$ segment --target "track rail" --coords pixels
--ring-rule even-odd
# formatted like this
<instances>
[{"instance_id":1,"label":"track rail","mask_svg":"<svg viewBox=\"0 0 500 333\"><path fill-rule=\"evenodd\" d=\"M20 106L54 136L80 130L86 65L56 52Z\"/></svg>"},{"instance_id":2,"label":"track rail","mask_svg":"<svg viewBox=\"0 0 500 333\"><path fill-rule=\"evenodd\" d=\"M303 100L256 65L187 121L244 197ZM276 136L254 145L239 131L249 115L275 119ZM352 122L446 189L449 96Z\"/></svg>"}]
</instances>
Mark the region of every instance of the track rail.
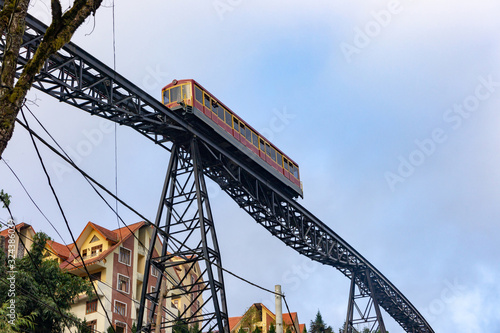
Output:
<instances>
[{"instance_id":1,"label":"track rail","mask_svg":"<svg viewBox=\"0 0 500 333\"><path fill-rule=\"evenodd\" d=\"M359 288L370 294L368 283L370 279L379 305L408 332L434 332L424 318L402 293L368 261L324 223L293 199L286 195L277 182L269 182L269 177L236 152L221 145L221 138L207 131L205 127L182 113L170 110L157 100L73 43L69 43L47 61L37 78L34 87L64 102L89 113L132 128L169 151L170 142L183 142L185 138L194 135L200 139L205 174L215 181L244 210L272 234L297 251L313 260L336 268L351 280L355 275L355 282ZM33 55L47 27L28 14L25 36L18 62L18 73ZM5 36L0 39L0 57L4 54Z\"/></svg>"}]
</instances>

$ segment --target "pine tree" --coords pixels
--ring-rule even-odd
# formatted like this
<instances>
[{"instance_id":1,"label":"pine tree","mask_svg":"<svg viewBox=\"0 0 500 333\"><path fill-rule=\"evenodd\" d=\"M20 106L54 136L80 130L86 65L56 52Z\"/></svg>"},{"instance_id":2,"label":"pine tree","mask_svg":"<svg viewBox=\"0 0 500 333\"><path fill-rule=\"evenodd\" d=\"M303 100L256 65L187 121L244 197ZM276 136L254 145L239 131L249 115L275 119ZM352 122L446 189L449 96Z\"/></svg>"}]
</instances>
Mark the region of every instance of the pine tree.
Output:
<instances>
[{"instance_id":1,"label":"pine tree","mask_svg":"<svg viewBox=\"0 0 500 333\"><path fill-rule=\"evenodd\" d=\"M311 321L310 326L309 333L333 333L333 330L331 326L327 326L323 319L319 310L318 311L316 317L314 321Z\"/></svg>"}]
</instances>

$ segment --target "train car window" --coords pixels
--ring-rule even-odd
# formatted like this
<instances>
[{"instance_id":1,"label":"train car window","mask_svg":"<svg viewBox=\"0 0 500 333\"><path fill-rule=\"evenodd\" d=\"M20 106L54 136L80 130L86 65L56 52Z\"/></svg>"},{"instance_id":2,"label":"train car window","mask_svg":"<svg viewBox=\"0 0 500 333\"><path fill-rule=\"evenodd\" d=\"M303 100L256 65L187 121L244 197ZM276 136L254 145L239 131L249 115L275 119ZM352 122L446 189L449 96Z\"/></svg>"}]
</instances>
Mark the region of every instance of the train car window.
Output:
<instances>
[{"instance_id":1,"label":"train car window","mask_svg":"<svg viewBox=\"0 0 500 333\"><path fill-rule=\"evenodd\" d=\"M182 99L190 99L191 97L191 84L187 83L189 84L182 85Z\"/></svg>"},{"instance_id":2,"label":"train car window","mask_svg":"<svg viewBox=\"0 0 500 333\"><path fill-rule=\"evenodd\" d=\"M163 100L164 104L168 104L170 102L169 95L169 90L165 90L163 93Z\"/></svg>"},{"instance_id":3,"label":"train car window","mask_svg":"<svg viewBox=\"0 0 500 333\"><path fill-rule=\"evenodd\" d=\"M246 137L246 129L244 124L242 122L240 125L240 134Z\"/></svg>"},{"instance_id":4,"label":"train car window","mask_svg":"<svg viewBox=\"0 0 500 333\"><path fill-rule=\"evenodd\" d=\"M252 141L253 145L257 148L259 148L258 137L253 131L252 134Z\"/></svg>"},{"instance_id":5,"label":"train car window","mask_svg":"<svg viewBox=\"0 0 500 333\"><path fill-rule=\"evenodd\" d=\"M218 104L214 103L212 103L212 110L214 114L218 114L219 108Z\"/></svg>"},{"instance_id":6,"label":"train car window","mask_svg":"<svg viewBox=\"0 0 500 333\"><path fill-rule=\"evenodd\" d=\"M219 106L218 112L218 116L223 122L225 118L224 119L225 109L221 106Z\"/></svg>"},{"instance_id":7,"label":"train car window","mask_svg":"<svg viewBox=\"0 0 500 333\"><path fill-rule=\"evenodd\" d=\"M181 87L179 86L177 86L170 89L170 101L172 102L176 102L182 100L181 91Z\"/></svg>"},{"instance_id":8,"label":"train car window","mask_svg":"<svg viewBox=\"0 0 500 333\"><path fill-rule=\"evenodd\" d=\"M201 89L196 86L195 87L195 97L198 102L203 105L203 93Z\"/></svg>"},{"instance_id":9,"label":"train car window","mask_svg":"<svg viewBox=\"0 0 500 333\"><path fill-rule=\"evenodd\" d=\"M266 154L269 156L271 156L271 149L268 143L265 144L266 148Z\"/></svg>"},{"instance_id":10,"label":"train car window","mask_svg":"<svg viewBox=\"0 0 500 333\"><path fill-rule=\"evenodd\" d=\"M232 116L226 109L225 114L225 121L228 126L232 127Z\"/></svg>"},{"instance_id":11,"label":"train car window","mask_svg":"<svg viewBox=\"0 0 500 333\"><path fill-rule=\"evenodd\" d=\"M283 158L281 154L282 153L277 152L277 162L282 168L283 164Z\"/></svg>"},{"instance_id":12,"label":"train car window","mask_svg":"<svg viewBox=\"0 0 500 333\"><path fill-rule=\"evenodd\" d=\"M247 140L250 142L252 142L252 133L250 129L248 128L247 127L245 135Z\"/></svg>"},{"instance_id":13,"label":"train car window","mask_svg":"<svg viewBox=\"0 0 500 333\"><path fill-rule=\"evenodd\" d=\"M234 121L234 129L238 132L240 131L239 127L239 123L238 119L235 118Z\"/></svg>"},{"instance_id":14,"label":"train car window","mask_svg":"<svg viewBox=\"0 0 500 333\"><path fill-rule=\"evenodd\" d=\"M263 140L261 138L260 141L260 150L264 152L265 152L265 145Z\"/></svg>"},{"instance_id":15,"label":"train car window","mask_svg":"<svg viewBox=\"0 0 500 333\"><path fill-rule=\"evenodd\" d=\"M294 177L298 179L299 175L298 174L298 169L294 164L290 163L290 167L291 173L292 173Z\"/></svg>"},{"instance_id":16,"label":"train car window","mask_svg":"<svg viewBox=\"0 0 500 333\"><path fill-rule=\"evenodd\" d=\"M284 160L284 166L287 171L289 171L289 167L288 163L289 163L287 159L285 157Z\"/></svg>"},{"instance_id":17,"label":"train car window","mask_svg":"<svg viewBox=\"0 0 500 333\"><path fill-rule=\"evenodd\" d=\"M276 163L276 150L273 148L271 148L271 157Z\"/></svg>"},{"instance_id":18,"label":"train car window","mask_svg":"<svg viewBox=\"0 0 500 333\"><path fill-rule=\"evenodd\" d=\"M207 94L204 94L204 98L205 104L204 102L205 107L209 108L210 109L211 109L211 105L210 98Z\"/></svg>"}]
</instances>

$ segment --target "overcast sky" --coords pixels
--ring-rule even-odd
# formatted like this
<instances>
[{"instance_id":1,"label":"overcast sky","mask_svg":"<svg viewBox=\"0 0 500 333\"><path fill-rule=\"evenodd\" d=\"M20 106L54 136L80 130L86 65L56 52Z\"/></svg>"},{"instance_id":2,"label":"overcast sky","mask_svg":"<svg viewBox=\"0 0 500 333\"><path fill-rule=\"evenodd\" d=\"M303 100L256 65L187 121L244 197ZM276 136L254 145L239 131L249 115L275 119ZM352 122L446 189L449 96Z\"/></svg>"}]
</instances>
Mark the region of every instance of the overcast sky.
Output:
<instances>
[{"instance_id":1,"label":"overcast sky","mask_svg":"<svg viewBox=\"0 0 500 333\"><path fill-rule=\"evenodd\" d=\"M373 264L421 311L436 332L500 332L499 242L500 196L499 114L500 100L500 2L492 0L471 1L407 0L349 2L340 0L270 2L261 0L169 1L121 1L115 7L117 71L159 100L161 88L174 79L194 78L262 133L299 164L305 197L298 201L327 224ZM337 330L345 320L349 281L335 269L317 264L299 255L274 238L210 182L211 201L225 268L269 289L280 283L292 311L297 311L300 321L309 325L319 308L326 322ZM114 133L109 124L34 90L30 93L31 109L83 169L110 188L114 189ZM18 126L4 156L35 200L63 236L62 240L35 208L4 163L0 163L0 187L13 196L12 210L18 222L27 222L61 242L71 242L26 132ZM154 218L169 154L129 128L118 127L118 195L149 218ZM79 175L46 150L41 150L73 230L77 235L89 220L113 230L118 227L115 217ZM94 19L88 20L75 35L74 41L106 64L113 66L112 1L106 0ZM261 302L273 310L273 296L226 275L229 316L240 316L252 303ZM47 5L38 0L30 12L44 21L49 17ZM386 313L385 318L390 333L403 331ZM120 207L120 213L129 224L141 219ZM2 221L8 219L5 210L0 210Z\"/></svg>"}]
</instances>

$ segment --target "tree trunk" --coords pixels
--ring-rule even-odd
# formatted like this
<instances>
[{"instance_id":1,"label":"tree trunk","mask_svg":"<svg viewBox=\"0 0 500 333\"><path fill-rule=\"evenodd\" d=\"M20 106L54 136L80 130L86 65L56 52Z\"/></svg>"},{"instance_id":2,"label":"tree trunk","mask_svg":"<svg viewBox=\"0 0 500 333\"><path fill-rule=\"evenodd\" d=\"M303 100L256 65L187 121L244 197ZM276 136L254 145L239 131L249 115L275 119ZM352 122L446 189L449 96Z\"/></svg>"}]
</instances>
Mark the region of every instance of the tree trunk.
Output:
<instances>
[{"instance_id":1,"label":"tree trunk","mask_svg":"<svg viewBox=\"0 0 500 333\"><path fill-rule=\"evenodd\" d=\"M51 0L52 14L52 22L45 34L41 43L30 61L25 65L17 82L14 85L15 72L20 48L25 28L25 19L30 0L6 0L0 13L0 29L6 36L6 44L0 70L0 159L13 133L15 120L24 102L26 95L46 60L70 41L74 33L90 14L94 14L101 4L102 0L75 0L72 7L62 15L60 0Z\"/></svg>"}]
</instances>

